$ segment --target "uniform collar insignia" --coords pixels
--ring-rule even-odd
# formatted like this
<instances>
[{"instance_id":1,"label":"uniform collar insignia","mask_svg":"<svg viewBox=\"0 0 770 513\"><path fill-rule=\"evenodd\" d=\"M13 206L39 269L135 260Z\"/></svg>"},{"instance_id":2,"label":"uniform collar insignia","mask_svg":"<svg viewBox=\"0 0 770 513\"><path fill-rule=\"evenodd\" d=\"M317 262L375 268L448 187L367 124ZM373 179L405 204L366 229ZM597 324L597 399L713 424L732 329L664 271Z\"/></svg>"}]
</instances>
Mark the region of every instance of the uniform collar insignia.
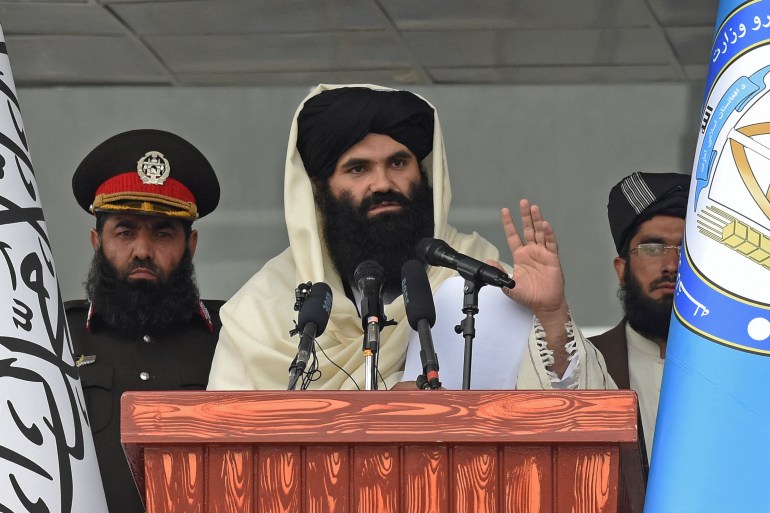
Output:
<instances>
[{"instance_id":1,"label":"uniform collar insignia","mask_svg":"<svg viewBox=\"0 0 770 513\"><path fill-rule=\"evenodd\" d=\"M198 301L198 314L203 318L206 323L208 327L209 331L213 333L214 329L213 322L212 324L210 313L200 298Z\"/></svg>"},{"instance_id":2,"label":"uniform collar insignia","mask_svg":"<svg viewBox=\"0 0 770 513\"><path fill-rule=\"evenodd\" d=\"M92 302L89 302L88 313L87 311L86 322L86 330L90 335L91 333L91 323L94 312L94 306Z\"/></svg>"}]
</instances>

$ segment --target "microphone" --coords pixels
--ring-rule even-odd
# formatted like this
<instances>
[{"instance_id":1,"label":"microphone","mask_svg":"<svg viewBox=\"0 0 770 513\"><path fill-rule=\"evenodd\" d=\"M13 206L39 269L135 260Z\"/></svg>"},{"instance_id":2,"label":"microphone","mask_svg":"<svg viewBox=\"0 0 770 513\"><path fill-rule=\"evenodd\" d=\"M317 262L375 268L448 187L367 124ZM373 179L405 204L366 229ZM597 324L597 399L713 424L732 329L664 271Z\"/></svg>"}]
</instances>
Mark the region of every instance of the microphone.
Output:
<instances>
[{"instance_id":1,"label":"microphone","mask_svg":"<svg viewBox=\"0 0 770 513\"><path fill-rule=\"evenodd\" d=\"M360 311L364 333L363 346L363 351L365 367L365 390L377 390L377 379L376 356L378 355L380 338L380 330L387 322L384 316L382 293L382 287L384 279L384 270L378 263L372 260L368 260L359 264L354 273L354 281L361 294L361 307Z\"/></svg>"},{"instance_id":2,"label":"microphone","mask_svg":"<svg viewBox=\"0 0 770 513\"><path fill-rule=\"evenodd\" d=\"M436 313L429 281L423 264L413 259L408 261L402 266L401 273L402 279L401 284L408 321L410 325L418 334L421 348L420 355L423 368L423 375L418 379L418 383L425 383L418 388L426 388L437 389L441 387L438 374L439 368L438 358L435 352L431 333L431 329L435 323Z\"/></svg>"},{"instance_id":3,"label":"microphone","mask_svg":"<svg viewBox=\"0 0 770 513\"><path fill-rule=\"evenodd\" d=\"M445 267L456 270L463 278L475 281L479 283L501 287L514 288L515 282L507 274L492 266L460 253L455 250L442 240L431 238L424 238L416 245L416 251L419 258L426 263L435 266Z\"/></svg>"},{"instance_id":4,"label":"microphone","mask_svg":"<svg viewBox=\"0 0 770 513\"><path fill-rule=\"evenodd\" d=\"M332 292L329 286L323 282L317 282L311 286L310 292L301 307L298 318L298 328L302 333L298 347L298 352L290 368L291 372L289 389L293 389L297 379L301 376L308 364L315 338L323 333L327 325L330 316L332 305Z\"/></svg>"},{"instance_id":5,"label":"microphone","mask_svg":"<svg viewBox=\"0 0 770 513\"><path fill-rule=\"evenodd\" d=\"M359 264L355 270L354 275L354 282L361 294L361 316L363 329L366 331L368 326L372 320L379 325L384 321L382 294L382 287L384 279L384 271L380 264L373 260L368 260Z\"/></svg>"}]
</instances>

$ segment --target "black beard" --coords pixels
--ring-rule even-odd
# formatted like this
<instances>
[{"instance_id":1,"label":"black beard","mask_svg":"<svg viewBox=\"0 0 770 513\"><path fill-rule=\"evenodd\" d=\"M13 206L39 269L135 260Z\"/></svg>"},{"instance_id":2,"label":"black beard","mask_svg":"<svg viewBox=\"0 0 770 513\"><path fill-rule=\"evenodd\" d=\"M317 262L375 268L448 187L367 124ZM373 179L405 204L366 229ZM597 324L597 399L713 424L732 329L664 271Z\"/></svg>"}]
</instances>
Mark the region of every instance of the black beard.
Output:
<instances>
[{"instance_id":1,"label":"black beard","mask_svg":"<svg viewBox=\"0 0 770 513\"><path fill-rule=\"evenodd\" d=\"M416 257L416 244L423 238L432 236L434 228L432 190L423 174L420 182L412 186L409 198L398 192L374 193L364 199L359 207L354 206L352 195L346 191L336 200L329 191L327 181L320 185L314 196L323 221L323 236L333 264L345 283L352 283L356 267L363 261L373 260L380 264L384 270L383 293L386 297L396 297L401 294L401 267L407 261ZM384 213L369 219L367 212L372 205L383 201L396 202L404 207L399 211Z\"/></svg>"},{"instance_id":2,"label":"black beard","mask_svg":"<svg viewBox=\"0 0 770 513\"><path fill-rule=\"evenodd\" d=\"M651 340L667 340L673 304L673 295L665 296L658 300L649 297L642 289L641 285L630 271L630 262L626 263L624 274L625 288L620 289L618 294L622 302L626 317L631 327L640 334ZM663 282L675 283L675 276L664 275L653 282L649 287L653 288Z\"/></svg>"},{"instance_id":3,"label":"black beard","mask_svg":"<svg viewBox=\"0 0 770 513\"><path fill-rule=\"evenodd\" d=\"M140 266L145 267L156 273L159 277L156 282L143 280L129 281L121 277L121 273L105 258L100 247L94 255L85 285L87 297L103 321L120 332L131 333L156 329L163 329L188 320L196 307L199 296L191 256L187 248L179 264L169 276L164 276L150 259L132 261L123 274L127 275L132 269Z\"/></svg>"}]
</instances>

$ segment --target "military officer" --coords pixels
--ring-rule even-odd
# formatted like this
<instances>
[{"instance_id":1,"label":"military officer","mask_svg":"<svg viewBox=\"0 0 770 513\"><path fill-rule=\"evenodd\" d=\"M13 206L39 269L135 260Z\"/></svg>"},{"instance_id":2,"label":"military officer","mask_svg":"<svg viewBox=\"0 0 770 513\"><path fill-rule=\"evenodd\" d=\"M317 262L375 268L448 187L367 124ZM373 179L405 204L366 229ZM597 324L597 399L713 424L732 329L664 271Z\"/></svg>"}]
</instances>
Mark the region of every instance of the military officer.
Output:
<instances>
[{"instance_id":1,"label":"military officer","mask_svg":"<svg viewBox=\"0 0 770 513\"><path fill-rule=\"evenodd\" d=\"M78 167L72 179L73 192L80 206L95 217L95 227L89 232L94 255L85 285L86 300L69 301L65 305L75 358L79 371L108 505L110 512L143 512L144 508L134 483L120 443L120 397L123 392L133 390L205 390L220 326L219 313L220 301L200 300L192 261L199 233L191 228L195 220L212 212L219 201L219 184L211 165L200 151L181 137L165 131L144 129L118 134L106 140L89 153Z\"/></svg>"}]
</instances>

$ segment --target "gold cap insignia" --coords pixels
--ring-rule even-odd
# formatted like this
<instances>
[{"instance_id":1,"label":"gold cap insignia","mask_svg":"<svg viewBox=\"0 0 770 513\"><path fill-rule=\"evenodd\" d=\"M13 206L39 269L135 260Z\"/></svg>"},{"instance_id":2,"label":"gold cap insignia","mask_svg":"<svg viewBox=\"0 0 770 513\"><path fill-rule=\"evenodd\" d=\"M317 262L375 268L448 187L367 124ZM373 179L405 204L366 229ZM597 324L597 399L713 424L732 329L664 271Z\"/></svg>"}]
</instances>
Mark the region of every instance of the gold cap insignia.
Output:
<instances>
[{"instance_id":1,"label":"gold cap insignia","mask_svg":"<svg viewBox=\"0 0 770 513\"><path fill-rule=\"evenodd\" d=\"M137 162L137 172L141 180L144 184L163 185L170 173L170 166L168 161L163 154L157 151L149 151Z\"/></svg>"}]
</instances>

